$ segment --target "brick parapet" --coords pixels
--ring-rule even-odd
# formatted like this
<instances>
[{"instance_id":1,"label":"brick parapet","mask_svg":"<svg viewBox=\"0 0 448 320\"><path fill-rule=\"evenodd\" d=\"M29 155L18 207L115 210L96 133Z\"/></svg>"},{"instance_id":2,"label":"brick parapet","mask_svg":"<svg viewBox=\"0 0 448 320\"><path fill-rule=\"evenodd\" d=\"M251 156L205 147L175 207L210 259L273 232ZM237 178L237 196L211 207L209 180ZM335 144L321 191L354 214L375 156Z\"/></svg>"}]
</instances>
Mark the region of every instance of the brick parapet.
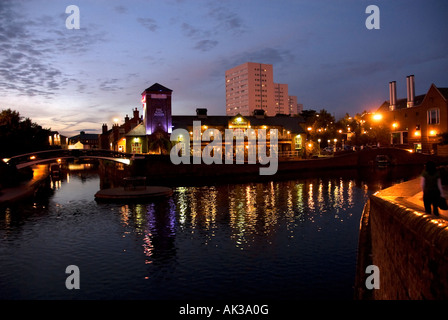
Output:
<instances>
[{"instance_id":1,"label":"brick parapet","mask_svg":"<svg viewBox=\"0 0 448 320\"><path fill-rule=\"evenodd\" d=\"M356 282L355 298L360 299L393 300L435 300L448 298L448 224L446 220L408 207L400 203L400 199L406 199L402 186L398 185L387 189L385 197L381 193L371 196L363 214L360 229L360 239L358 251L358 266ZM368 275L365 271L365 266L369 263L378 266L380 271L380 288L368 290L365 287L365 280ZM391 199L394 189L401 193L397 201ZM408 191L415 194L415 186L408 182Z\"/></svg>"}]
</instances>

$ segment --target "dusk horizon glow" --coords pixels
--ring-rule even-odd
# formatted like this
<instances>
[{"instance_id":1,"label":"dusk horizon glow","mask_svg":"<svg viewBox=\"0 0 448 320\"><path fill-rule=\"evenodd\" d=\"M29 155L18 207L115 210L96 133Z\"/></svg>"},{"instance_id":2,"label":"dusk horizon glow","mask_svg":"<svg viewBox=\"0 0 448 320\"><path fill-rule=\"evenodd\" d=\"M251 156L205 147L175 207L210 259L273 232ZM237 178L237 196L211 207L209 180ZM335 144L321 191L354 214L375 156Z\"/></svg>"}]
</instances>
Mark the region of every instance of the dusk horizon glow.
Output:
<instances>
[{"instance_id":1,"label":"dusk horizon glow","mask_svg":"<svg viewBox=\"0 0 448 320\"><path fill-rule=\"evenodd\" d=\"M194 115L196 108L207 108L210 115L225 115L225 71L246 61L273 64L275 82L289 84L289 94L296 96L305 109L325 109L339 119L346 113L352 115L366 110L373 111L389 98L388 83L396 80L398 99L406 97L406 76L415 74L415 95L427 93L432 83L439 87L448 87L447 73L448 69L448 22L445 17L448 6L444 1L389 1L249 1L189 1L185 0L149 1L86 1L64 2L48 0L32 1L1 1L0 6L0 91L0 109L12 109L46 127L71 137L81 131L100 134L102 122L112 126L114 117L121 121L137 107L141 112L141 92L154 83L159 83L173 90L173 115ZM380 30L367 30L365 8L373 4L380 8ZM73 4L80 8L80 29L66 29L66 7Z\"/></svg>"}]
</instances>

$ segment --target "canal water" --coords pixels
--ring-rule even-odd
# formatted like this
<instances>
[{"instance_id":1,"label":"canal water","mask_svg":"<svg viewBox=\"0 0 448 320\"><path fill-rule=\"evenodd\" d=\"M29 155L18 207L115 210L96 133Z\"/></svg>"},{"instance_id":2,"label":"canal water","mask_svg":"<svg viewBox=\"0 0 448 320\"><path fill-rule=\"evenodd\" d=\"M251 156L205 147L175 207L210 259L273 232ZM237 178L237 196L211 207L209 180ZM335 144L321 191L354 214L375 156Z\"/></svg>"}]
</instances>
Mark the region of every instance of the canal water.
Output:
<instances>
[{"instance_id":1,"label":"canal water","mask_svg":"<svg viewBox=\"0 0 448 320\"><path fill-rule=\"evenodd\" d=\"M31 201L0 209L0 299L145 299L149 300L196 299L353 299L359 224L364 204L371 194L383 188L416 177L422 169L405 167L389 169L368 169L362 173L355 171L341 171L331 174L302 177L292 177L288 180L233 184L215 184L195 186L175 186L172 198L136 203L103 203L95 201L94 194L100 189L100 178L95 171L68 172L60 181L52 182L48 191ZM65 272L68 265L79 267L79 289L67 290L65 280L71 275Z\"/></svg>"}]
</instances>

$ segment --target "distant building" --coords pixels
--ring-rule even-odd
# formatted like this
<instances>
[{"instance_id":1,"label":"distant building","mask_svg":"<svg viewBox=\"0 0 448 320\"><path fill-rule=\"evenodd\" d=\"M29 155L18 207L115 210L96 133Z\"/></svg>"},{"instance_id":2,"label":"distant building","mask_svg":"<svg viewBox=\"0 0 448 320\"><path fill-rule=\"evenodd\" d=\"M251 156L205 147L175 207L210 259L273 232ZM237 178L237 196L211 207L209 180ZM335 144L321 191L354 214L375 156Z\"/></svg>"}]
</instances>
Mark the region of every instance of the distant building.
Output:
<instances>
[{"instance_id":1,"label":"distant building","mask_svg":"<svg viewBox=\"0 0 448 320\"><path fill-rule=\"evenodd\" d=\"M58 133L60 132L56 131L50 131L49 134L48 138L49 146L57 146L63 148L67 148L68 144L68 138L65 136Z\"/></svg>"},{"instance_id":2,"label":"distant building","mask_svg":"<svg viewBox=\"0 0 448 320\"><path fill-rule=\"evenodd\" d=\"M382 117L380 121L384 124L390 135L390 144L393 145L411 149L416 152L435 153L440 139L438 135L448 131L448 88L439 88L433 83L425 94L415 96L414 74L406 77L407 83L407 98L402 98L397 100L396 81L389 82L389 91L390 99L382 104L378 109L376 113Z\"/></svg>"},{"instance_id":3,"label":"distant building","mask_svg":"<svg viewBox=\"0 0 448 320\"><path fill-rule=\"evenodd\" d=\"M288 84L284 84L274 83L274 92L275 110L275 114L290 114L289 99L288 88Z\"/></svg>"},{"instance_id":4,"label":"distant building","mask_svg":"<svg viewBox=\"0 0 448 320\"><path fill-rule=\"evenodd\" d=\"M226 115L233 116L240 114L244 116L249 116L253 115L254 110L264 110L267 116L274 116L277 114L291 114L291 108L289 104L290 97L288 91L288 84L283 84L275 83L273 77L273 65L251 62L247 62L226 71L225 75L226 93ZM296 109L295 105L292 109Z\"/></svg>"},{"instance_id":5,"label":"distant building","mask_svg":"<svg viewBox=\"0 0 448 320\"><path fill-rule=\"evenodd\" d=\"M83 131L81 131L79 135L77 135L73 136L68 139L69 143L68 148L71 149L94 149L99 148L99 143L98 134L87 134Z\"/></svg>"},{"instance_id":6,"label":"distant building","mask_svg":"<svg viewBox=\"0 0 448 320\"><path fill-rule=\"evenodd\" d=\"M288 108L289 110L288 114L292 115L296 115L300 114L303 109L303 105L297 103L297 96L288 96Z\"/></svg>"}]
</instances>

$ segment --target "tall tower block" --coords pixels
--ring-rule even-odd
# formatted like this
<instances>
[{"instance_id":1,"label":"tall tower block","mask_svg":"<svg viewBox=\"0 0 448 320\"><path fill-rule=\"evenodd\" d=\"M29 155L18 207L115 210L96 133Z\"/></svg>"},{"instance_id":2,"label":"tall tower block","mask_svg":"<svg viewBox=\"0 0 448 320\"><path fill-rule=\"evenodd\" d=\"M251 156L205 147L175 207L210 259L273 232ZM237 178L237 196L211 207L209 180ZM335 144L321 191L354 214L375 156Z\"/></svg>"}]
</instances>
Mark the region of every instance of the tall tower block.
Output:
<instances>
[{"instance_id":1,"label":"tall tower block","mask_svg":"<svg viewBox=\"0 0 448 320\"><path fill-rule=\"evenodd\" d=\"M162 131L166 133L171 133L172 129L172 121L171 104L172 90L165 87L157 83L156 83L142 92L143 115L143 119L147 135L150 135L157 131Z\"/></svg>"}]
</instances>

